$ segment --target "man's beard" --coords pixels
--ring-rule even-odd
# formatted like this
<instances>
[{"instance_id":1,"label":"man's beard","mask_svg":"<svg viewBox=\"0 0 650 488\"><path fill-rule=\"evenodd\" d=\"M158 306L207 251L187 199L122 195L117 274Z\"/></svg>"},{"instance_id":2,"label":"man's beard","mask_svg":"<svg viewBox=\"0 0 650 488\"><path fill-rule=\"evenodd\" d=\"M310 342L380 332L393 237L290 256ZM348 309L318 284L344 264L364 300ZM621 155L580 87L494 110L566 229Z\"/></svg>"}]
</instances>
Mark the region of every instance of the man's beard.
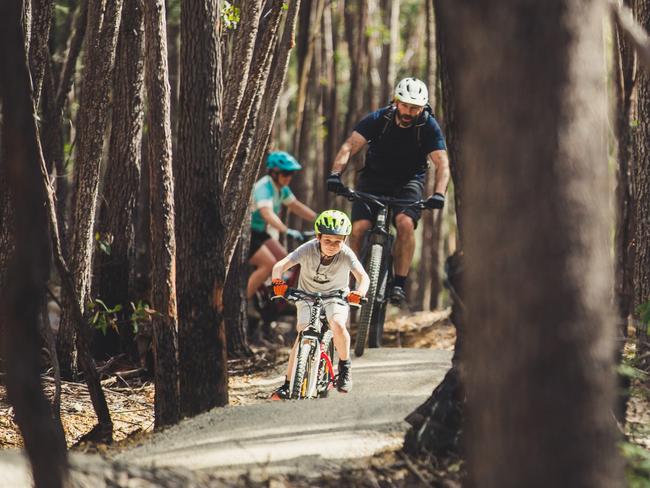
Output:
<instances>
[{"instance_id":1,"label":"man's beard","mask_svg":"<svg viewBox=\"0 0 650 488\"><path fill-rule=\"evenodd\" d=\"M397 115L398 124L401 126L407 127L412 125L415 119L415 118L409 115L402 114L398 111L396 115Z\"/></svg>"}]
</instances>

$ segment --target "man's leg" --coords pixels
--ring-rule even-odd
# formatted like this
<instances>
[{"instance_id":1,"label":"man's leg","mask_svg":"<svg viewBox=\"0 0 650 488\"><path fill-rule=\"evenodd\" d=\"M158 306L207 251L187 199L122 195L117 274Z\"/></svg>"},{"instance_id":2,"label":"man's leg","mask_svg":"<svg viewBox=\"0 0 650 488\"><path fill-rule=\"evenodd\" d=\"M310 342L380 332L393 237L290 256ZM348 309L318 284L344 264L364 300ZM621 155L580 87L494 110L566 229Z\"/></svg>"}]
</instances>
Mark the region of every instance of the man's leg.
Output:
<instances>
[{"instance_id":1,"label":"man's leg","mask_svg":"<svg viewBox=\"0 0 650 488\"><path fill-rule=\"evenodd\" d=\"M363 219L361 220L357 220L352 223L352 229L349 242L350 243L350 247L354 252L359 259L363 244L363 240L366 233L371 227L372 223L370 220Z\"/></svg>"},{"instance_id":2,"label":"man's leg","mask_svg":"<svg viewBox=\"0 0 650 488\"><path fill-rule=\"evenodd\" d=\"M394 264L395 276L407 276L411 265L415 250L415 224L410 216L400 212L395 219L395 224L397 231L397 235L393 250Z\"/></svg>"}]
</instances>

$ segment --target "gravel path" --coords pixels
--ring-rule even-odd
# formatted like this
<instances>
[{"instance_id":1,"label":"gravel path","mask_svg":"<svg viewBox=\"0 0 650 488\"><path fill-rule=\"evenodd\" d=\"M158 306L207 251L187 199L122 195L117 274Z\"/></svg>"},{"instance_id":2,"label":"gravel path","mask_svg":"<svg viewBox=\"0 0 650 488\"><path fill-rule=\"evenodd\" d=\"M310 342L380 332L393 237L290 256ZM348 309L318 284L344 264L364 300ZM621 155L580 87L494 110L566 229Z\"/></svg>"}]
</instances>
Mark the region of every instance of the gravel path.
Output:
<instances>
[{"instance_id":1,"label":"gravel path","mask_svg":"<svg viewBox=\"0 0 650 488\"><path fill-rule=\"evenodd\" d=\"M111 465L141 473L152 471L207 474L222 477L232 477L246 474L255 479L278 473L319 473L353 465L355 461L386 449L399 447L408 426L402 419L427 398L450 366L451 352L426 349L400 349L388 348L370 350L361 358L353 360L354 389L346 395L333 391L327 399L280 402L265 401L256 404L217 408L154 435L145 444L120 453L103 471L105 479ZM5 451L0 454L0 486L28 487L24 463L16 451ZM90 471L100 471L97 456L76 455L74 459L75 471L86 462ZM265 380L269 392L282 381L282 376L272 376ZM97 488L104 485L100 482L90 486Z\"/></svg>"}]
</instances>

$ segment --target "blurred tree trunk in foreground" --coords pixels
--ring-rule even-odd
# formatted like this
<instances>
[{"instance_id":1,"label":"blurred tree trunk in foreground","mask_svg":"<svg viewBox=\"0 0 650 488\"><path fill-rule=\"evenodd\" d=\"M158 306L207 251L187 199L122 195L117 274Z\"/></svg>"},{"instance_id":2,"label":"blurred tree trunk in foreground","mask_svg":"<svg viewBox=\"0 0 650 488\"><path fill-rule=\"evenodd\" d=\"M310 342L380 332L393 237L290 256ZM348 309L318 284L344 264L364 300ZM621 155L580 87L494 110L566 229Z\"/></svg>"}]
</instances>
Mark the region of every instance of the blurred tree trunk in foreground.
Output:
<instances>
[{"instance_id":1,"label":"blurred tree trunk in foreground","mask_svg":"<svg viewBox=\"0 0 650 488\"><path fill-rule=\"evenodd\" d=\"M612 410L614 398L611 262L609 255L605 82L603 30L604 2L559 1L538 3L507 0L495 6L467 1L441 5L442 20L449 29L450 60L458 71L458 113L462 115L462 156L467 163L463 182L467 202L463 240L466 259L467 321L473 325L464 345L463 369L467 396L465 442L471 486L502 487L537 487L560 486L608 487L620 485L621 475Z\"/></svg>"},{"instance_id":2,"label":"blurred tree trunk in foreground","mask_svg":"<svg viewBox=\"0 0 650 488\"><path fill-rule=\"evenodd\" d=\"M7 279L9 286L3 288L1 311L4 341L2 353L7 365L7 396L15 411L15 417L25 443L25 447L32 466L34 482L37 487L63 487L68 475L66 445L61 425L55 422L40 383L39 358L39 316L44 298L45 286L49 273L50 258L47 233L48 225L44 204L45 198L40 169L40 156L30 77L21 22L22 2L3 2L0 7L0 70L3 74L0 82L2 109L2 161L8 186L13 189L13 206L15 213L15 251L10 259Z\"/></svg>"}]
</instances>

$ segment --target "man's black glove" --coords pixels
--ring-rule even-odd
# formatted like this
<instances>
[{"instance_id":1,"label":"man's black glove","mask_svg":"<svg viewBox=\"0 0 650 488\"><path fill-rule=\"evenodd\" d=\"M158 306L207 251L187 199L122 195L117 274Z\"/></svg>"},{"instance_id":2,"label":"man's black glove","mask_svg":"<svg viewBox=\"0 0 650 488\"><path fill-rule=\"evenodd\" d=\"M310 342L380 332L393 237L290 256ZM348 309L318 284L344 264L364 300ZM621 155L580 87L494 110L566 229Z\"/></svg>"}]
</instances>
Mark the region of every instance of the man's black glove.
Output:
<instances>
[{"instance_id":1,"label":"man's black glove","mask_svg":"<svg viewBox=\"0 0 650 488\"><path fill-rule=\"evenodd\" d=\"M427 208L432 209L443 209L445 201L445 196L440 193L434 193L433 195L425 200L424 204Z\"/></svg>"},{"instance_id":2,"label":"man's black glove","mask_svg":"<svg viewBox=\"0 0 650 488\"><path fill-rule=\"evenodd\" d=\"M346 189L345 185L342 183L340 173L331 173L328 177L326 181L327 185L327 191L335 193L340 193L345 191Z\"/></svg>"}]
</instances>

